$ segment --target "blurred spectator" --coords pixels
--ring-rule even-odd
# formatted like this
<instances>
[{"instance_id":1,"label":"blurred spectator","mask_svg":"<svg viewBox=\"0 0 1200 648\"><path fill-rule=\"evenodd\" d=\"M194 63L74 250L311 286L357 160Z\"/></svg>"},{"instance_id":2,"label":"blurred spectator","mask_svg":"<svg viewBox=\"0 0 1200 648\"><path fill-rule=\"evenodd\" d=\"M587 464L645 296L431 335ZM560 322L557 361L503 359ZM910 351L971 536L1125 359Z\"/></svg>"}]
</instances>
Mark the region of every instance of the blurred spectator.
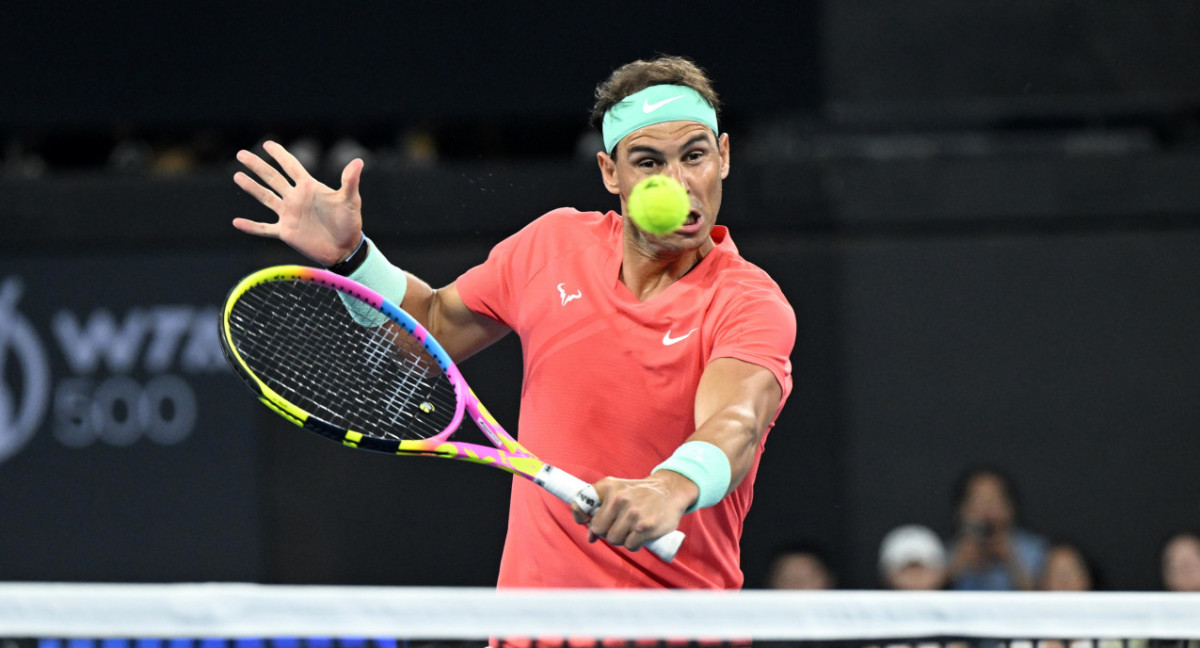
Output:
<instances>
[{"instance_id":1,"label":"blurred spectator","mask_svg":"<svg viewBox=\"0 0 1200 648\"><path fill-rule=\"evenodd\" d=\"M324 164L324 172L333 177L339 177L342 170L353 160L357 158L363 159L365 163L371 164L373 156L370 150L356 139L349 137L342 137L335 141L328 150Z\"/></svg>"},{"instance_id":2,"label":"blurred spectator","mask_svg":"<svg viewBox=\"0 0 1200 648\"><path fill-rule=\"evenodd\" d=\"M595 163L597 152L604 150L603 137L595 129L589 128L579 136L576 142L575 153L575 157L579 160L586 163Z\"/></svg>"},{"instance_id":3,"label":"blurred spectator","mask_svg":"<svg viewBox=\"0 0 1200 648\"><path fill-rule=\"evenodd\" d=\"M1192 533L1180 533L1171 538L1164 546L1162 553L1162 576L1165 587L1168 591L1181 592L1200 592L1200 537Z\"/></svg>"},{"instance_id":4,"label":"blurred spectator","mask_svg":"<svg viewBox=\"0 0 1200 648\"><path fill-rule=\"evenodd\" d=\"M952 543L949 577L953 588L963 590L1030 590L1034 588L1042 571L1048 544L1044 538L1017 527L1017 497L1011 481L998 469L988 467L970 470L960 481L954 492L958 530Z\"/></svg>"},{"instance_id":5,"label":"blurred spectator","mask_svg":"<svg viewBox=\"0 0 1200 648\"><path fill-rule=\"evenodd\" d=\"M406 131L401 137L399 148L401 157L405 164L411 166L430 167L438 162L439 154L437 140L433 130L428 127L415 127Z\"/></svg>"},{"instance_id":6,"label":"blurred spectator","mask_svg":"<svg viewBox=\"0 0 1200 648\"><path fill-rule=\"evenodd\" d=\"M941 590L947 585L946 553L943 544L937 534L925 526L911 524L895 528L885 536L880 546L879 561L880 575L885 588L896 590Z\"/></svg>"},{"instance_id":7,"label":"blurred spectator","mask_svg":"<svg viewBox=\"0 0 1200 648\"><path fill-rule=\"evenodd\" d=\"M320 164L323 153L323 149L321 144L315 137L309 136L304 136L291 142L288 146L288 149L306 169L318 169ZM261 147L261 140L259 144Z\"/></svg>"},{"instance_id":8,"label":"blurred spectator","mask_svg":"<svg viewBox=\"0 0 1200 648\"><path fill-rule=\"evenodd\" d=\"M765 586L770 589L824 590L836 588L836 578L823 551L813 544L803 543L793 543L776 551L769 567Z\"/></svg>"},{"instance_id":9,"label":"blurred spectator","mask_svg":"<svg viewBox=\"0 0 1200 648\"><path fill-rule=\"evenodd\" d=\"M47 164L41 155L39 155L29 143L18 139L6 140L3 149L3 161L2 168L5 174L24 179L38 178L44 175L47 169Z\"/></svg>"},{"instance_id":10,"label":"blurred spectator","mask_svg":"<svg viewBox=\"0 0 1200 648\"><path fill-rule=\"evenodd\" d=\"M193 172L197 169L198 162L195 150L189 144L171 144L155 150L150 166L150 171L155 174L164 176L181 175Z\"/></svg>"},{"instance_id":11,"label":"blurred spectator","mask_svg":"<svg viewBox=\"0 0 1200 648\"><path fill-rule=\"evenodd\" d=\"M1038 589L1044 591L1075 592L1098 590L1101 581L1094 565L1078 547L1073 544L1065 542L1055 542L1047 553L1044 569L1038 581ZM1086 639L1063 640L1059 639L1026 642L1030 648L1146 648L1149 642L1145 639L1129 638L1125 639L1100 640ZM1010 642L1009 648L1023 648L1020 642Z\"/></svg>"},{"instance_id":12,"label":"blurred spectator","mask_svg":"<svg viewBox=\"0 0 1200 648\"><path fill-rule=\"evenodd\" d=\"M1044 591L1090 591L1096 589L1096 580L1095 571L1080 549L1072 544L1060 542L1053 545L1047 553L1044 567L1037 584L1037 589Z\"/></svg>"},{"instance_id":13,"label":"blurred spectator","mask_svg":"<svg viewBox=\"0 0 1200 648\"><path fill-rule=\"evenodd\" d=\"M152 146L143 139L131 136L121 136L116 142L108 158L107 165L112 170L127 173L138 173L146 171L150 167L154 154Z\"/></svg>"}]
</instances>

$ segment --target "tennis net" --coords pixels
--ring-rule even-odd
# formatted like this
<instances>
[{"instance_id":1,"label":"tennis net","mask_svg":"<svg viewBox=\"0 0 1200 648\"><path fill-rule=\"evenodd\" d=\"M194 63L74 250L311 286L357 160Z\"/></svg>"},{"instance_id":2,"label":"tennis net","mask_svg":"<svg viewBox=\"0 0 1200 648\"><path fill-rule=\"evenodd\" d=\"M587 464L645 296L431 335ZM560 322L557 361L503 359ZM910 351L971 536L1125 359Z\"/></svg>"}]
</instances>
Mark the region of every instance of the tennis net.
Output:
<instances>
[{"instance_id":1,"label":"tennis net","mask_svg":"<svg viewBox=\"0 0 1200 648\"><path fill-rule=\"evenodd\" d=\"M0 583L0 640L5 648L403 648L418 644L467 642L478 647L489 637L569 637L563 647L719 645L888 646L1010 646L1014 648L1097 648L1177 645L1200 648L1200 594L1156 593L1003 593L839 591L817 592L777 591L704 592L604 590L513 590L344 586L291 586L236 583L136 584Z\"/></svg>"}]
</instances>

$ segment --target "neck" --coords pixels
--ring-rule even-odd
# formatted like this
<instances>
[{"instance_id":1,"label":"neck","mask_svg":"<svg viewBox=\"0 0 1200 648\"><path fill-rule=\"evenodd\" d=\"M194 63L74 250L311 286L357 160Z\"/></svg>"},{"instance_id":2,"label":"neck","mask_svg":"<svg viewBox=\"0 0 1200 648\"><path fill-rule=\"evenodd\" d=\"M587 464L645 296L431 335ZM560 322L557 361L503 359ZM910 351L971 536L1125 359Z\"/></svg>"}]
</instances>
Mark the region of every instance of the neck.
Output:
<instances>
[{"instance_id":1,"label":"neck","mask_svg":"<svg viewBox=\"0 0 1200 648\"><path fill-rule=\"evenodd\" d=\"M620 272L620 280L639 301L645 301L661 293L697 266L714 246L710 239L699 247L676 252L651 251L637 245L626 245Z\"/></svg>"}]
</instances>

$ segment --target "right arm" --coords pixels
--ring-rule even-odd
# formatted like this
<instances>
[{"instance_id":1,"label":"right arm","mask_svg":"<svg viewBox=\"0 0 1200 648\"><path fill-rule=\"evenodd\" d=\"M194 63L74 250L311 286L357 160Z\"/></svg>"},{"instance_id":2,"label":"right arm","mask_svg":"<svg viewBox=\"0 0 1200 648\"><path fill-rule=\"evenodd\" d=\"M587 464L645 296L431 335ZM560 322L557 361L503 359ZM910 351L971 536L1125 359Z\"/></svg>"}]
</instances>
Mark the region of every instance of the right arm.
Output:
<instances>
[{"instance_id":1,"label":"right arm","mask_svg":"<svg viewBox=\"0 0 1200 648\"><path fill-rule=\"evenodd\" d=\"M439 342L455 362L460 362L500 339L511 330L507 326L493 319L475 312L468 308L453 283L441 289L433 289L425 282L407 272L408 288L401 307L420 322Z\"/></svg>"},{"instance_id":2,"label":"right arm","mask_svg":"<svg viewBox=\"0 0 1200 648\"><path fill-rule=\"evenodd\" d=\"M362 236L361 197L358 190L364 161L356 158L346 166L341 177L342 186L336 191L313 178L296 158L281 145L268 140L262 147L278 164L283 173L250 151L238 151L237 158L257 179L245 172L236 173L233 180L243 190L276 214L277 223L265 223L242 218L234 219L233 224L238 230L254 235L279 239L321 266L330 266L346 258L357 248ZM509 331L507 326L469 309L453 284L436 290L411 273L406 273L408 287L401 306L432 333L457 363L496 341Z\"/></svg>"}]
</instances>

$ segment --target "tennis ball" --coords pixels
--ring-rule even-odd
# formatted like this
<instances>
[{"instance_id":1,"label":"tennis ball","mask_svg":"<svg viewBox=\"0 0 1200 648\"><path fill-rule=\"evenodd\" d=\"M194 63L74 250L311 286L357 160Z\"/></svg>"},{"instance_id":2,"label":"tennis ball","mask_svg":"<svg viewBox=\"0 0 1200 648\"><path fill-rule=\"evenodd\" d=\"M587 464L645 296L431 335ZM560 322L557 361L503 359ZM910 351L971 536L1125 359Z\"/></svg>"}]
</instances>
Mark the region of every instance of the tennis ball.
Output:
<instances>
[{"instance_id":1,"label":"tennis ball","mask_svg":"<svg viewBox=\"0 0 1200 648\"><path fill-rule=\"evenodd\" d=\"M653 175L637 183L631 191L627 203L628 216L642 230L653 235L663 235L674 231L683 225L690 211L690 202L686 189L674 178L664 175Z\"/></svg>"}]
</instances>

